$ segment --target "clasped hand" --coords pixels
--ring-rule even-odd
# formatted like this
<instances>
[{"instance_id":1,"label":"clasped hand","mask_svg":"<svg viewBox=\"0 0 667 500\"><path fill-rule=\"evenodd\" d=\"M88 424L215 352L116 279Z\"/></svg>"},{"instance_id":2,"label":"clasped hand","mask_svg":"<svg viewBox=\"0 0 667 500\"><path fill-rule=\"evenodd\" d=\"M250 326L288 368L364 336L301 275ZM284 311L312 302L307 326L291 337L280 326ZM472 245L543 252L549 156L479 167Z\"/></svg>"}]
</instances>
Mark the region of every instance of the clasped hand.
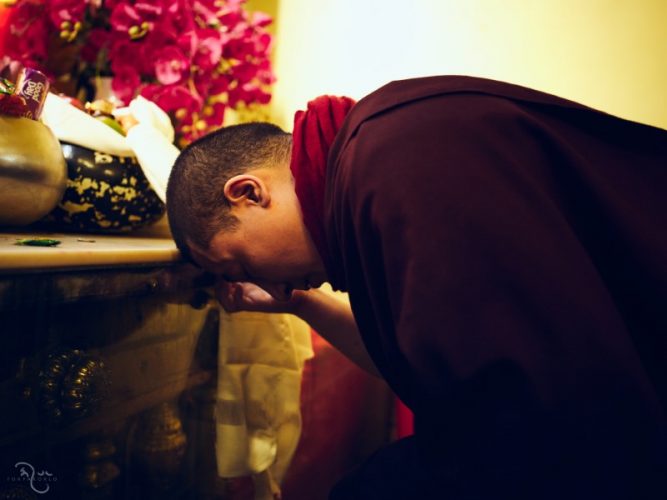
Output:
<instances>
[{"instance_id":1,"label":"clasped hand","mask_svg":"<svg viewBox=\"0 0 667 500\"><path fill-rule=\"evenodd\" d=\"M228 312L251 311L277 313L294 313L297 306L305 292L298 290L294 290L290 298L284 301L278 300L273 297L266 291L256 284L248 282L229 282L222 279L218 279L215 286L215 290L216 298L224 309Z\"/></svg>"}]
</instances>

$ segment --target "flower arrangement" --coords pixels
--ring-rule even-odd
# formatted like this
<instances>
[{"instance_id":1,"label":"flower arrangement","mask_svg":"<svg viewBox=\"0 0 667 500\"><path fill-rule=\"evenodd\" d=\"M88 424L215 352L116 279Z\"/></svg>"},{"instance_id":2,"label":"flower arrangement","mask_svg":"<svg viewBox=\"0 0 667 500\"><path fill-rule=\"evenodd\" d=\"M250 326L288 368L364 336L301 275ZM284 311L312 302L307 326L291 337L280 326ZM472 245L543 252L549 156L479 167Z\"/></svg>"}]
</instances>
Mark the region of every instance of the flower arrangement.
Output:
<instances>
[{"instance_id":1,"label":"flower arrangement","mask_svg":"<svg viewBox=\"0 0 667 500\"><path fill-rule=\"evenodd\" d=\"M138 94L153 101L171 116L180 146L196 138L222 125L226 109L247 105L268 103L271 97L270 84L275 80L269 58L272 38L265 28L273 21L268 15L258 12L250 14L244 7L245 0L17 0L11 4L5 44L6 62L12 61L40 70L49 76L56 89L73 84L79 89L96 76L112 76L111 87L116 97L125 105Z\"/></svg>"}]
</instances>

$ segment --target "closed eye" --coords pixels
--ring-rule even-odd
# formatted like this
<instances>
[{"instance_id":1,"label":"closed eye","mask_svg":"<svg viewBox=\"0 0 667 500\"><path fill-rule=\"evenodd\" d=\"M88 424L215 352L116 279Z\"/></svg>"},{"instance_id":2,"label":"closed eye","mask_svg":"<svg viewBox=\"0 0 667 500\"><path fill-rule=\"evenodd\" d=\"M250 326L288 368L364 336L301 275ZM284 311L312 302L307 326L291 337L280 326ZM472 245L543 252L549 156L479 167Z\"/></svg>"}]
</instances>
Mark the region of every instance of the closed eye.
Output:
<instances>
[{"instance_id":1,"label":"closed eye","mask_svg":"<svg viewBox=\"0 0 667 500\"><path fill-rule=\"evenodd\" d=\"M236 282L247 281L239 277L227 275L222 275L222 277L225 281L230 282Z\"/></svg>"},{"instance_id":2,"label":"closed eye","mask_svg":"<svg viewBox=\"0 0 667 500\"><path fill-rule=\"evenodd\" d=\"M252 281L252 277L243 269L240 270L242 271L237 274L223 274L222 277L225 281L232 282L245 282Z\"/></svg>"}]
</instances>

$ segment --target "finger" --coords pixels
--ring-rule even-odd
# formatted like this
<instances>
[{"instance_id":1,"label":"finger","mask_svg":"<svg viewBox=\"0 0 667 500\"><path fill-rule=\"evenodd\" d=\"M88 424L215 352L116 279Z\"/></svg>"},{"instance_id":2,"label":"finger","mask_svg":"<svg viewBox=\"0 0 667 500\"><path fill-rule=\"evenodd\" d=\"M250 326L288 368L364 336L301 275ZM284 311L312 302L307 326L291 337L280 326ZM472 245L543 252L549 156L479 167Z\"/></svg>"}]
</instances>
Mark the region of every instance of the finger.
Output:
<instances>
[{"instance_id":1,"label":"finger","mask_svg":"<svg viewBox=\"0 0 667 500\"><path fill-rule=\"evenodd\" d=\"M231 289L231 300L236 310L240 310L245 308L244 291L243 286L239 283L233 283Z\"/></svg>"},{"instance_id":2,"label":"finger","mask_svg":"<svg viewBox=\"0 0 667 500\"><path fill-rule=\"evenodd\" d=\"M253 286L246 290L246 298L249 303L259 306L263 304L267 306L274 303L275 301L271 295L266 291L260 287L256 286Z\"/></svg>"},{"instance_id":3,"label":"finger","mask_svg":"<svg viewBox=\"0 0 667 500\"><path fill-rule=\"evenodd\" d=\"M216 285L215 289L217 298L221 306L228 312L236 312L238 309L237 305L234 299L235 289L234 284L220 280Z\"/></svg>"},{"instance_id":4,"label":"finger","mask_svg":"<svg viewBox=\"0 0 667 500\"><path fill-rule=\"evenodd\" d=\"M214 285L214 290L215 296L221 304L224 300L226 294L228 293L227 284L221 280L217 280Z\"/></svg>"}]
</instances>

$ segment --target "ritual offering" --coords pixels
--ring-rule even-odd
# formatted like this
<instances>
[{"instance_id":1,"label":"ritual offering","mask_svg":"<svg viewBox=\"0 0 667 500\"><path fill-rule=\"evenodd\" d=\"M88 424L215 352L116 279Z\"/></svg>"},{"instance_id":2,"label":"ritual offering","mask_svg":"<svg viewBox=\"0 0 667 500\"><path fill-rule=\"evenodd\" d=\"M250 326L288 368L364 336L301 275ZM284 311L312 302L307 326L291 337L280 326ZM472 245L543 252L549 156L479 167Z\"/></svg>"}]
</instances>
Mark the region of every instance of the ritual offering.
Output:
<instances>
[{"instance_id":1,"label":"ritual offering","mask_svg":"<svg viewBox=\"0 0 667 500\"><path fill-rule=\"evenodd\" d=\"M14 90L14 94L24 99L28 109L28 113L25 117L39 121L49 88L49 82L47 77L39 71L29 68L23 68L20 73Z\"/></svg>"},{"instance_id":2,"label":"ritual offering","mask_svg":"<svg viewBox=\"0 0 667 500\"><path fill-rule=\"evenodd\" d=\"M60 240L48 238L22 238L16 240L15 245L24 246L28 246L51 247L58 246L61 242Z\"/></svg>"},{"instance_id":3,"label":"ritual offering","mask_svg":"<svg viewBox=\"0 0 667 500\"><path fill-rule=\"evenodd\" d=\"M24 98L18 95L6 93L0 93L0 115L14 117L29 118L33 115Z\"/></svg>"},{"instance_id":4,"label":"ritual offering","mask_svg":"<svg viewBox=\"0 0 667 500\"><path fill-rule=\"evenodd\" d=\"M115 107L113 103L109 101L100 99L85 104L85 110L92 116L108 126L120 134L124 136L125 133L120 123L115 118L113 114Z\"/></svg>"},{"instance_id":5,"label":"ritual offering","mask_svg":"<svg viewBox=\"0 0 667 500\"><path fill-rule=\"evenodd\" d=\"M19 117L28 117L30 111L23 97L14 94L15 86L12 82L4 78L0 78L0 115Z\"/></svg>"},{"instance_id":6,"label":"ritual offering","mask_svg":"<svg viewBox=\"0 0 667 500\"><path fill-rule=\"evenodd\" d=\"M4 94L8 94L10 95L14 93L14 90L15 86L12 82L5 78L0 78L0 95Z\"/></svg>"}]
</instances>

